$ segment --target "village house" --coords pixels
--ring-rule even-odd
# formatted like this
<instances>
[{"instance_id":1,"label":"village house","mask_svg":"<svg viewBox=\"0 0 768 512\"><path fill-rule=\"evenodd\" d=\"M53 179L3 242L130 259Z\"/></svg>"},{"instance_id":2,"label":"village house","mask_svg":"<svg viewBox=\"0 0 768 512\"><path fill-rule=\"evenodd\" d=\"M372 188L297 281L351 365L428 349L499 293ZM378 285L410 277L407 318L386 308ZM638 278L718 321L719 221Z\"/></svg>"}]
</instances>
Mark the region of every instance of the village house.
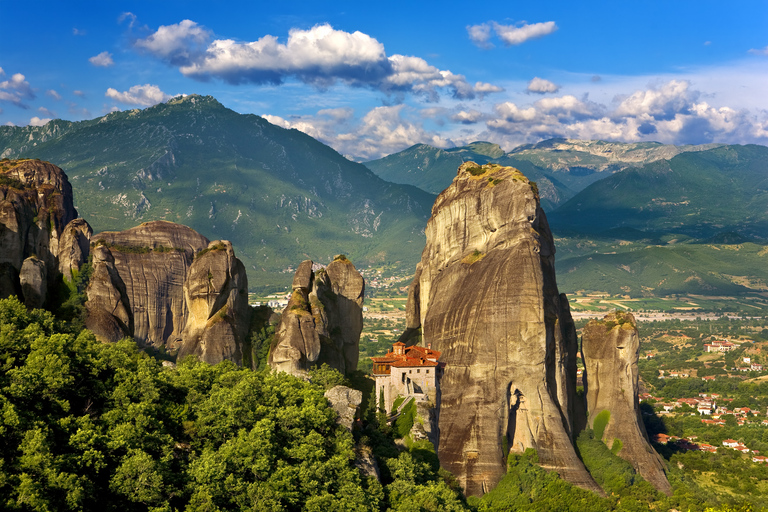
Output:
<instances>
[{"instance_id":1,"label":"village house","mask_svg":"<svg viewBox=\"0 0 768 512\"><path fill-rule=\"evenodd\" d=\"M723 341L717 340L709 344L704 344L704 347L707 352L726 352L737 349L739 346L729 341Z\"/></svg>"},{"instance_id":2,"label":"village house","mask_svg":"<svg viewBox=\"0 0 768 512\"><path fill-rule=\"evenodd\" d=\"M401 342L395 342L390 352L380 357L371 357L373 364L372 371L376 386L375 393L377 405L383 406L385 411L389 412L398 396L405 398L413 397L418 400L431 401L436 402L439 394L439 384L445 364L437 361L441 353L428 347L413 346L407 347Z\"/></svg>"}]
</instances>

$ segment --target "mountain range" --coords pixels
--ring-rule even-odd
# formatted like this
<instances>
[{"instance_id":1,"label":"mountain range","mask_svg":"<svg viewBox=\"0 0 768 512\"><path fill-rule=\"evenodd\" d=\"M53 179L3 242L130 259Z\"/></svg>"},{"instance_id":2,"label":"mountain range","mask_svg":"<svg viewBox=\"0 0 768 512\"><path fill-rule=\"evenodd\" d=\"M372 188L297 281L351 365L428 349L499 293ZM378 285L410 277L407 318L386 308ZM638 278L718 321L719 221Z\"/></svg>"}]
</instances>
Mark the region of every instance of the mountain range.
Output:
<instances>
[{"instance_id":1,"label":"mountain range","mask_svg":"<svg viewBox=\"0 0 768 512\"><path fill-rule=\"evenodd\" d=\"M330 262L335 254L344 253L359 265L389 263L414 267L424 243L423 230L435 196L414 187L386 182L360 164L354 163L302 132L280 128L255 115L242 115L224 107L213 98L192 95L171 100L146 109L115 112L90 121L74 122L55 120L42 127L0 127L0 158L38 158L50 161L64 169L73 185L75 205L81 216L90 222L95 232L127 229L139 223L154 220L167 220L185 224L211 239L230 239L247 269L252 288L281 286L290 282L293 268L305 259Z\"/></svg>"},{"instance_id":2,"label":"mountain range","mask_svg":"<svg viewBox=\"0 0 768 512\"><path fill-rule=\"evenodd\" d=\"M96 231L124 230L146 221L169 220L187 225L210 239L230 239L247 270L251 289L272 289L288 285L296 267L302 260L329 261L343 252L360 268L378 264L412 273L424 246L424 228L437 194L452 181L461 162L470 161L516 167L535 183L555 237L561 290L571 292L580 289L632 294L768 292L768 267L764 242L768 237L768 147L713 144L694 146L552 139L506 151L486 141L446 150L420 144L384 158L362 164L351 162L329 147L299 131L280 128L258 116L237 114L212 98L193 95L173 99L146 109L115 112L93 120L77 122L54 120L41 127L0 127L0 158L39 158L63 167L73 186L76 208Z\"/></svg>"}]
</instances>

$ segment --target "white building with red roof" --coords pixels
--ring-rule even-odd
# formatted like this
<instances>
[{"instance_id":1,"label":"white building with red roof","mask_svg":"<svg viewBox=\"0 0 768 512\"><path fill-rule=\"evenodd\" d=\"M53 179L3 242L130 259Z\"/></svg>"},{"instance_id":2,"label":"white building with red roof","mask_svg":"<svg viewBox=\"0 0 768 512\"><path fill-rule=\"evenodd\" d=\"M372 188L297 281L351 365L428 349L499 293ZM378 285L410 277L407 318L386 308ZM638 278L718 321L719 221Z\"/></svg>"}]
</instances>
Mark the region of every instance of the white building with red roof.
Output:
<instances>
[{"instance_id":1,"label":"white building with red roof","mask_svg":"<svg viewBox=\"0 0 768 512\"><path fill-rule=\"evenodd\" d=\"M383 403L385 411L389 412L395 400L398 396L406 398L411 397L421 400L431 400L436 401L439 390L439 383L445 364L438 361L441 353L430 348L415 346L406 347L403 342L395 342L390 352L380 357L372 357L373 365L372 371L376 386L376 401L379 406L383 395Z\"/></svg>"}]
</instances>

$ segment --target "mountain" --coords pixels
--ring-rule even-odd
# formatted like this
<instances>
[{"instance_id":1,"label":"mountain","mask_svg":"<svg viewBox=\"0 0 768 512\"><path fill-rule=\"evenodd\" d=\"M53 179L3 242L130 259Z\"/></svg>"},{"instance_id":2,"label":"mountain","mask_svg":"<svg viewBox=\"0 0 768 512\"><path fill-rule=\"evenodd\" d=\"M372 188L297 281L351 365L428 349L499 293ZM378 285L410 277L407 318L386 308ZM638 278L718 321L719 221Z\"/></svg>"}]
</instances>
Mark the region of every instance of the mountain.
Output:
<instances>
[{"instance_id":1,"label":"mountain","mask_svg":"<svg viewBox=\"0 0 768 512\"><path fill-rule=\"evenodd\" d=\"M51 161L64 169L73 185L75 205L96 231L121 231L144 221L165 220L186 224L209 239L230 239L247 269L252 287L288 285L297 264L308 258L326 262L342 252L361 265L398 262L404 267L416 265L424 242L423 229L435 197L414 187L393 184L382 180L361 164L350 162L332 149L299 131L280 128L255 115L242 115L224 107L213 98L194 95L175 98L150 108L111 113L100 118L81 122L53 121L42 127L0 127L0 156L4 158L30 157Z\"/></svg>"},{"instance_id":2,"label":"mountain","mask_svg":"<svg viewBox=\"0 0 768 512\"><path fill-rule=\"evenodd\" d=\"M460 164L471 160L479 164L494 163L518 168L530 179L536 181L540 194L542 205L549 212L591 184L623 169L673 157L681 153L707 150L720 145L714 144L695 146L674 146L651 142L635 143L621 143L564 139L551 139L534 144L522 145L505 154L498 145L487 142L475 142L466 146L444 150L424 144L419 144L398 153L364 164L382 178L393 182L413 185L433 193L439 193L451 183Z\"/></svg>"},{"instance_id":3,"label":"mountain","mask_svg":"<svg viewBox=\"0 0 768 512\"><path fill-rule=\"evenodd\" d=\"M551 223L560 231L597 232L617 228L668 233L677 233L700 239L707 238L726 232L736 233L747 237L768 238L768 147L753 145L744 146L730 145L704 151L683 153L669 159L623 170L589 186L550 214Z\"/></svg>"}]
</instances>

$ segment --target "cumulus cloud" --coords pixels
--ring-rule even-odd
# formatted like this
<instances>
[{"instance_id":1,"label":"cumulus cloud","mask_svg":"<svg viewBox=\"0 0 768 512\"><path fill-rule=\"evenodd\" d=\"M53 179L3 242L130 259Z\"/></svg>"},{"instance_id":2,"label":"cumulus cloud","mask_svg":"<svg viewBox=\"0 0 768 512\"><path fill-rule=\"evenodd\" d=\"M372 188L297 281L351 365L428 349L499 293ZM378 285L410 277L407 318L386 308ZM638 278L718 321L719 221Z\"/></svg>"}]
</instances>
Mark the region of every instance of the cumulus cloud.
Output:
<instances>
[{"instance_id":1,"label":"cumulus cloud","mask_svg":"<svg viewBox=\"0 0 768 512\"><path fill-rule=\"evenodd\" d=\"M692 89L690 83L684 80L670 80L669 82L639 90L617 98L611 105L603 105L570 95L543 98L529 105L519 105L510 101L496 104L493 113L485 116L487 133L478 135L507 146L536 141L554 137L613 140L629 142L641 140L675 144L700 144L710 142L739 143L768 143L768 113L752 113L727 107L715 107L703 100L700 92Z\"/></svg>"},{"instance_id":2,"label":"cumulus cloud","mask_svg":"<svg viewBox=\"0 0 768 512\"><path fill-rule=\"evenodd\" d=\"M766 46L766 47L758 49L749 49L748 53L756 55L768 56L768 46Z\"/></svg>"},{"instance_id":3,"label":"cumulus cloud","mask_svg":"<svg viewBox=\"0 0 768 512\"><path fill-rule=\"evenodd\" d=\"M558 28L554 21L550 21L530 24L522 22L516 25L503 25L493 21L482 24L467 26L467 31L470 39L473 43L482 48L489 48L493 46L490 42L493 32L506 46L519 45L529 40L540 38L555 32Z\"/></svg>"},{"instance_id":4,"label":"cumulus cloud","mask_svg":"<svg viewBox=\"0 0 768 512\"><path fill-rule=\"evenodd\" d=\"M330 24L320 24L306 30L292 28L285 43L274 36L266 35L253 42L242 42L229 39L212 39L212 33L189 19L176 24L160 27L155 33L134 43L136 48L179 68L180 72L189 77L203 81L215 78L233 84L280 84L289 79L294 79L321 89L327 88L339 82L355 87L367 87L390 94L415 93L434 101L444 89L458 99L468 99L503 90L491 84L479 83L471 85L464 76L436 68L420 57L400 55L387 55L384 46L373 37L358 31L352 33L334 29Z\"/></svg>"},{"instance_id":5,"label":"cumulus cloud","mask_svg":"<svg viewBox=\"0 0 768 512\"><path fill-rule=\"evenodd\" d=\"M538 77L534 77L528 84L527 89L528 92L538 94L555 93L559 91L560 87L550 81Z\"/></svg>"},{"instance_id":6,"label":"cumulus cloud","mask_svg":"<svg viewBox=\"0 0 768 512\"><path fill-rule=\"evenodd\" d=\"M85 93L83 91L79 90L75 90L74 89L73 94L79 97L85 97Z\"/></svg>"},{"instance_id":7,"label":"cumulus cloud","mask_svg":"<svg viewBox=\"0 0 768 512\"><path fill-rule=\"evenodd\" d=\"M477 123L482 120L484 116L482 112L475 110L468 110L470 111L461 110L452 116L450 120L463 124L473 124Z\"/></svg>"},{"instance_id":8,"label":"cumulus cloud","mask_svg":"<svg viewBox=\"0 0 768 512\"><path fill-rule=\"evenodd\" d=\"M154 105L172 98L172 95L165 94L157 85L146 84L142 85L137 85L130 87L128 91L120 92L113 88L109 88L105 94L105 96L121 103L134 106L143 106L145 107Z\"/></svg>"},{"instance_id":9,"label":"cumulus cloud","mask_svg":"<svg viewBox=\"0 0 768 512\"><path fill-rule=\"evenodd\" d=\"M281 127L297 129L329 145L349 158L359 161L375 159L400 151L418 143L425 143L438 147L453 147L453 143L434 132L426 129L419 120L409 119L410 110L403 104L392 106L375 107L359 119L354 119L349 110L340 112L336 109L322 110L313 116L304 116L288 119L272 115L263 115L265 119Z\"/></svg>"},{"instance_id":10,"label":"cumulus cloud","mask_svg":"<svg viewBox=\"0 0 768 512\"><path fill-rule=\"evenodd\" d=\"M53 119L48 118L44 118L42 119L36 116L35 116L30 119L29 124L31 126L37 127L42 126L43 126L52 120Z\"/></svg>"},{"instance_id":11,"label":"cumulus cloud","mask_svg":"<svg viewBox=\"0 0 768 512\"><path fill-rule=\"evenodd\" d=\"M113 65L114 63L112 56L113 55L105 50L97 55L89 58L89 62L93 65L97 67L108 67Z\"/></svg>"},{"instance_id":12,"label":"cumulus cloud","mask_svg":"<svg viewBox=\"0 0 768 512\"><path fill-rule=\"evenodd\" d=\"M198 58L211 38L211 32L200 26L195 22L187 19L173 25L160 26L157 31L146 38L137 40L134 44L138 48L174 65L187 66L192 65L194 59Z\"/></svg>"},{"instance_id":13,"label":"cumulus cloud","mask_svg":"<svg viewBox=\"0 0 768 512\"><path fill-rule=\"evenodd\" d=\"M30 108L23 101L28 100L35 99L35 95L24 75L20 73L16 73L8 80L0 82L0 101L8 102L22 108ZM5 75L4 71L0 67L0 76Z\"/></svg>"},{"instance_id":14,"label":"cumulus cloud","mask_svg":"<svg viewBox=\"0 0 768 512\"><path fill-rule=\"evenodd\" d=\"M50 97L59 102L62 98L60 94L56 91L52 89L49 90L45 93Z\"/></svg>"}]
</instances>

